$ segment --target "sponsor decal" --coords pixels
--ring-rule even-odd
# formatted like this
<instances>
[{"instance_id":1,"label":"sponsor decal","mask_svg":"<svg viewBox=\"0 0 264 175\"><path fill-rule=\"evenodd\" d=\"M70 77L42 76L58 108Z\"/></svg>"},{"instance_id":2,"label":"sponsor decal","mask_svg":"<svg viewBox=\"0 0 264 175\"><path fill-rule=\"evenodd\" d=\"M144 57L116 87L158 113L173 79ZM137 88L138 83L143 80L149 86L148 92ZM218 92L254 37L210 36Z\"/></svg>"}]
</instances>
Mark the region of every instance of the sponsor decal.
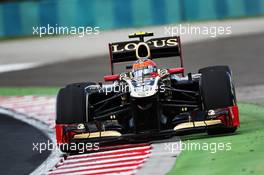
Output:
<instances>
[{"instance_id":1,"label":"sponsor decal","mask_svg":"<svg viewBox=\"0 0 264 175\"><path fill-rule=\"evenodd\" d=\"M168 47L174 47L178 46L178 43L177 38L168 38L166 39L157 39L151 40L144 42L146 43L150 46L149 47L159 48ZM136 49L137 47L138 41L133 41L135 42L116 43L112 44L112 52L114 53L127 51L131 51Z\"/></svg>"}]
</instances>

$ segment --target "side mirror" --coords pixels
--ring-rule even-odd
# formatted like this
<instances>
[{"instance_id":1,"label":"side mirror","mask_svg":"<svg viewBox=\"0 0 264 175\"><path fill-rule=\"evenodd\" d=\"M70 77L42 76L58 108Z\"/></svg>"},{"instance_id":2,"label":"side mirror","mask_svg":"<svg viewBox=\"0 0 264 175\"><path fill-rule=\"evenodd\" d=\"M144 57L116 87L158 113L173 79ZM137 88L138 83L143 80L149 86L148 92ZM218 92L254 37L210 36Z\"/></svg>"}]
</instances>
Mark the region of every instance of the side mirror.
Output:
<instances>
[{"instance_id":1,"label":"side mirror","mask_svg":"<svg viewBox=\"0 0 264 175\"><path fill-rule=\"evenodd\" d=\"M107 81L114 81L119 80L119 77L121 77L117 74L113 75L108 75L104 76L104 80Z\"/></svg>"},{"instance_id":2,"label":"side mirror","mask_svg":"<svg viewBox=\"0 0 264 175\"><path fill-rule=\"evenodd\" d=\"M184 68L180 67L181 68L172 68L168 69L168 73L171 74L177 74L184 73Z\"/></svg>"}]
</instances>

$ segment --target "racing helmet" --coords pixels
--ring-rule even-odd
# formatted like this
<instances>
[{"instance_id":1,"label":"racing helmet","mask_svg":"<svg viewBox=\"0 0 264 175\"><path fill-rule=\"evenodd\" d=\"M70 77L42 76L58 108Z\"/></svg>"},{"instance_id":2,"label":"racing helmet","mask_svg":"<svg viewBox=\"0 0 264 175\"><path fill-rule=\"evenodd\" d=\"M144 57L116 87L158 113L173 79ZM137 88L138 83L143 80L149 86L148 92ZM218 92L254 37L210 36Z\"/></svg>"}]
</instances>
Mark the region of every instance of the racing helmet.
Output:
<instances>
[{"instance_id":1,"label":"racing helmet","mask_svg":"<svg viewBox=\"0 0 264 175\"><path fill-rule=\"evenodd\" d=\"M139 60L134 64L133 63L132 72L135 78L136 77L151 76L155 75L156 77L157 73L157 66L155 62L149 59L147 59L141 60L143 59Z\"/></svg>"}]
</instances>

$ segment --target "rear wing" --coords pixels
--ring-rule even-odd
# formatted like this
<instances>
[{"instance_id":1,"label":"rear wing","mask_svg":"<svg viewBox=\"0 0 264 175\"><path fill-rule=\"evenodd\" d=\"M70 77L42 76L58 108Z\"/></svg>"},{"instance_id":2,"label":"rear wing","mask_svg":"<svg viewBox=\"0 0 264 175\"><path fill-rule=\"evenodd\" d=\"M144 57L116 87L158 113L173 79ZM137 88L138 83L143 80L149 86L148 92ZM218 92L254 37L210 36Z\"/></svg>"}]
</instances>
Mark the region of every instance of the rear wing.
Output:
<instances>
[{"instance_id":1,"label":"rear wing","mask_svg":"<svg viewBox=\"0 0 264 175\"><path fill-rule=\"evenodd\" d=\"M155 59L167 57L178 56L180 57L180 66L183 67L182 53L181 48L181 43L180 38L179 36L175 36L173 37L169 37L153 38L144 42L149 46L151 55L150 59ZM140 40L136 40L120 42L110 43L109 44L110 64L111 74L114 74L114 64L117 63L131 61L135 61L137 60L136 53L135 49L136 51L137 44L143 41L143 38L140 38ZM150 35L144 35L147 36L152 36ZM133 38L135 37L131 37L129 38Z\"/></svg>"}]
</instances>

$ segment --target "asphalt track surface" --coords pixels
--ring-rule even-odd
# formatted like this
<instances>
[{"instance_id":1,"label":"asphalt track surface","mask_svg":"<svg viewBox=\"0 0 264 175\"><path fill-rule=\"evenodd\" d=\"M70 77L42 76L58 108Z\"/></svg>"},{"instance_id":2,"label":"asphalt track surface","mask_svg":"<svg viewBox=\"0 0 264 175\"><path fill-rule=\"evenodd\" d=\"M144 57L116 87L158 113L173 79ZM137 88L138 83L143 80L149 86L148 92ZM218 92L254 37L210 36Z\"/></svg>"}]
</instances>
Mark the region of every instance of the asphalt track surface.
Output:
<instances>
[{"instance_id":1,"label":"asphalt track surface","mask_svg":"<svg viewBox=\"0 0 264 175\"><path fill-rule=\"evenodd\" d=\"M36 151L32 151L33 147L32 142L36 143L40 143L44 142L47 143L48 138L39 130L25 123L12 118L12 117L6 115L0 114L0 133L1 137L0 152L0 160L1 174L9 175L14 174L29 174L37 167L47 158L50 153L49 151L45 151L41 154Z\"/></svg>"},{"instance_id":2,"label":"asphalt track surface","mask_svg":"<svg viewBox=\"0 0 264 175\"><path fill-rule=\"evenodd\" d=\"M253 34L244 36L236 36L228 38L216 39L196 43L186 44L183 43L183 47L184 67L186 68L186 72L197 72L199 68L200 68L212 65L229 65L233 71L234 79L236 86L243 86L264 84L263 74L264 76L264 61L263 57L264 53L264 49L263 45L264 41L264 33L257 34ZM30 69L0 74L0 86L63 86L68 83L86 81L103 81L103 76L109 74L109 60L108 55L104 55L104 56L67 61ZM167 67L175 66L179 61L171 58L160 60L160 64L164 65ZM120 68L125 66L116 66Z\"/></svg>"}]
</instances>

